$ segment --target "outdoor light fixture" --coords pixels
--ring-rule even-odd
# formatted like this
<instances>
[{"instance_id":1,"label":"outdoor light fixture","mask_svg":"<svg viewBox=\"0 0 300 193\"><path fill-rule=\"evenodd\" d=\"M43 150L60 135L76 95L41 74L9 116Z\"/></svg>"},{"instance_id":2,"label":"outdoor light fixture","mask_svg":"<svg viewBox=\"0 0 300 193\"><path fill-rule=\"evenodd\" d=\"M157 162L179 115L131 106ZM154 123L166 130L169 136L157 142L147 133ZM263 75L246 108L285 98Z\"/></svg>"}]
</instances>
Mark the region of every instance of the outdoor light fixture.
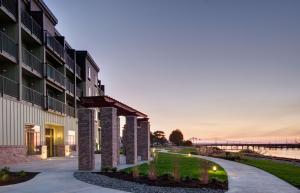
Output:
<instances>
[{"instance_id":1,"label":"outdoor light fixture","mask_svg":"<svg viewBox=\"0 0 300 193\"><path fill-rule=\"evenodd\" d=\"M213 168L213 172L216 172L217 170L217 166L213 166L212 170Z\"/></svg>"},{"instance_id":2,"label":"outdoor light fixture","mask_svg":"<svg viewBox=\"0 0 300 193\"><path fill-rule=\"evenodd\" d=\"M191 153L188 153L188 157L191 157Z\"/></svg>"}]
</instances>

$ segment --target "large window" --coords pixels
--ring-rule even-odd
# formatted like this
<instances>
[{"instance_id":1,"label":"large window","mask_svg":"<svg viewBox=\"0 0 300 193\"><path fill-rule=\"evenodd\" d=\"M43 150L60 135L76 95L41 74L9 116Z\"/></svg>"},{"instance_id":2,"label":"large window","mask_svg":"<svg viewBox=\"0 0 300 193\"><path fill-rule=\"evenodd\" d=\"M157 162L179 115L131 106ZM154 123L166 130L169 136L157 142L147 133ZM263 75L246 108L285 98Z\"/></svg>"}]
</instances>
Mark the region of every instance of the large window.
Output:
<instances>
[{"instance_id":1,"label":"large window","mask_svg":"<svg viewBox=\"0 0 300 193\"><path fill-rule=\"evenodd\" d=\"M75 139L75 131L70 131L69 129L68 134L68 144L71 145L75 145L76 144Z\"/></svg>"},{"instance_id":2,"label":"large window","mask_svg":"<svg viewBox=\"0 0 300 193\"><path fill-rule=\"evenodd\" d=\"M40 132L40 126L34 125L33 125L27 124L29 125L25 125L25 133L26 139L25 137L25 142L27 149L27 154L30 155L36 155L41 153L41 149Z\"/></svg>"}]
</instances>

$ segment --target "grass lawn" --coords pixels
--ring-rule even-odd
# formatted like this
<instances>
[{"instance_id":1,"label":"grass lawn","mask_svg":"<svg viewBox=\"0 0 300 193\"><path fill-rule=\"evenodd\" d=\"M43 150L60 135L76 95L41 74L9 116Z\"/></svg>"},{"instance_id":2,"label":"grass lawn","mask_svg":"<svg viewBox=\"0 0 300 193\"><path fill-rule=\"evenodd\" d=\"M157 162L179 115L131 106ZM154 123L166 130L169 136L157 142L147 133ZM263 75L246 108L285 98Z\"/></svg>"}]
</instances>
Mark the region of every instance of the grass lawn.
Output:
<instances>
[{"instance_id":1,"label":"grass lawn","mask_svg":"<svg viewBox=\"0 0 300 193\"><path fill-rule=\"evenodd\" d=\"M246 157L239 161L239 162L256 167L268 172L293 185L300 189L300 167L288 163L284 163L276 161L271 160L257 159Z\"/></svg>"},{"instance_id":2,"label":"grass lawn","mask_svg":"<svg viewBox=\"0 0 300 193\"><path fill-rule=\"evenodd\" d=\"M172 173L174 169L174 160L177 159L179 164L179 168L180 176L183 178L187 177L195 179L199 179L200 176L203 171L203 167L205 164L206 160L201 159L199 158L191 157L187 155L183 155L164 153L157 153L156 164L157 176L161 176L165 174L172 174ZM222 167L215 163L208 161L209 165L209 178L211 179L215 179L219 181L223 182L227 181L227 175L225 171ZM141 176L142 175L146 176L148 173L148 164L143 164L139 166L138 165L138 169ZM124 171L128 173L132 172L132 168L127 168L122 171ZM213 171L212 168L213 166L217 166L217 171Z\"/></svg>"}]
</instances>

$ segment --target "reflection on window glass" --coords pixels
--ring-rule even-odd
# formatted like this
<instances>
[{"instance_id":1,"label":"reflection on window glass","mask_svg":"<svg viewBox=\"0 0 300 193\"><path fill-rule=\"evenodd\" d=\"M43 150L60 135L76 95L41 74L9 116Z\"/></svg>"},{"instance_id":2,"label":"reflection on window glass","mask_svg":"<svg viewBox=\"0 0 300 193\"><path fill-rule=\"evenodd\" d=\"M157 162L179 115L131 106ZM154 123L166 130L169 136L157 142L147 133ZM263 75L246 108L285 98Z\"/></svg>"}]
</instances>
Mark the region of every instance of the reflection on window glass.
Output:
<instances>
[{"instance_id":1,"label":"reflection on window glass","mask_svg":"<svg viewBox=\"0 0 300 193\"><path fill-rule=\"evenodd\" d=\"M68 131L68 144L71 145L75 145L75 131Z\"/></svg>"},{"instance_id":2,"label":"reflection on window glass","mask_svg":"<svg viewBox=\"0 0 300 193\"><path fill-rule=\"evenodd\" d=\"M36 155L41 153L41 149L40 132L40 126L34 125L25 125L25 136L26 136L25 140L25 144L27 148L27 154L30 155Z\"/></svg>"}]
</instances>

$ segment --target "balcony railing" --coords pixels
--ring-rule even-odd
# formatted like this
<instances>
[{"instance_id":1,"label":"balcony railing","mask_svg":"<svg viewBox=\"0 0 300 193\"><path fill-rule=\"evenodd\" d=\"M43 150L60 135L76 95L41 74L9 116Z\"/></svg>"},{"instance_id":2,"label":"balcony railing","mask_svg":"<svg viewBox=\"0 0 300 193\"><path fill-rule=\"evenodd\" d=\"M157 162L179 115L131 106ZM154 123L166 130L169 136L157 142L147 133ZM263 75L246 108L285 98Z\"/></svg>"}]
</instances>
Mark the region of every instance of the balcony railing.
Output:
<instances>
[{"instance_id":1,"label":"balcony railing","mask_svg":"<svg viewBox=\"0 0 300 193\"><path fill-rule=\"evenodd\" d=\"M1 96L5 95L3 94L8 95L14 97L16 97L16 99L19 95L19 84L15 81L8 78L0 75L0 88Z\"/></svg>"},{"instance_id":2,"label":"balcony railing","mask_svg":"<svg viewBox=\"0 0 300 193\"><path fill-rule=\"evenodd\" d=\"M66 53L65 62L66 60L66 65L74 72L75 67L75 63L73 59L67 54Z\"/></svg>"},{"instance_id":3,"label":"balcony railing","mask_svg":"<svg viewBox=\"0 0 300 193\"><path fill-rule=\"evenodd\" d=\"M83 92L81 88L76 87L76 96L78 97L82 97L83 96Z\"/></svg>"},{"instance_id":4,"label":"balcony railing","mask_svg":"<svg viewBox=\"0 0 300 193\"><path fill-rule=\"evenodd\" d=\"M45 97L47 98L47 107L50 111L51 110L58 112L62 114L65 114L65 110L66 106L65 103L62 102L57 99L53 98L49 96Z\"/></svg>"},{"instance_id":5,"label":"balcony railing","mask_svg":"<svg viewBox=\"0 0 300 193\"><path fill-rule=\"evenodd\" d=\"M75 86L74 85L70 80L66 79L66 85L65 86L67 91L68 91L74 94Z\"/></svg>"},{"instance_id":6,"label":"balcony railing","mask_svg":"<svg viewBox=\"0 0 300 193\"><path fill-rule=\"evenodd\" d=\"M48 33L46 33L46 42L47 46L53 50L60 58L64 59L64 46L52 36Z\"/></svg>"},{"instance_id":7,"label":"balcony railing","mask_svg":"<svg viewBox=\"0 0 300 193\"><path fill-rule=\"evenodd\" d=\"M75 117L75 108L68 105L66 105L66 113L65 114L70 116Z\"/></svg>"},{"instance_id":8,"label":"balcony railing","mask_svg":"<svg viewBox=\"0 0 300 193\"><path fill-rule=\"evenodd\" d=\"M65 79L64 75L53 67L51 65L47 64L47 77L58 83L62 86L66 85L65 84Z\"/></svg>"},{"instance_id":9,"label":"balcony railing","mask_svg":"<svg viewBox=\"0 0 300 193\"><path fill-rule=\"evenodd\" d=\"M16 0L0 0L0 7L2 6L4 7L9 11L16 17L17 13L17 4Z\"/></svg>"},{"instance_id":10,"label":"balcony railing","mask_svg":"<svg viewBox=\"0 0 300 193\"><path fill-rule=\"evenodd\" d=\"M27 87L23 85L22 90L23 95L22 96L23 100L24 100L33 104L39 105L39 106L43 107L44 105L44 99L43 94L33 89Z\"/></svg>"},{"instance_id":11,"label":"balcony railing","mask_svg":"<svg viewBox=\"0 0 300 193\"><path fill-rule=\"evenodd\" d=\"M11 56L12 57L16 59L17 57L17 44L8 36L4 33L2 32L0 32L0 51L1 53L5 52Z\"/></svg>"},{"instance_id":12,"label":"balcony railing","mask_svg":"<svg viewBox=\"0 0 300 193\"><path fill-rule=\"evenodd\" d=\"M39 39L42 40L42 33L43 35L42 31L43 31L41 26L37 23L33 17L28 14L25 10L22 10L21 19L22 22L25 27L28 28L29 31Z\"/></svg>"},{"instance_id":13,"label":"balcony railing","mask_svg":"<svg viewBox=\"0 0 300 193\"><path fill-rule=\"evenodd\" d=\"M22 54L22 60L24 64L30 67L35 70L41 74L43 73L43 64L41 60L37 57L35 56L30 52L24 48L23 47Z\"/></svg>"},{"instance_id":14,"label":"balcony railing","mask_svg":"<svg viewBox=\"0 0 300 193\"><path fill-rule=\"evenodd\" d=\"M77 65L76 66L76 73L80 78L81 76L81 67Z\"/></svg>"}]
</instances>

